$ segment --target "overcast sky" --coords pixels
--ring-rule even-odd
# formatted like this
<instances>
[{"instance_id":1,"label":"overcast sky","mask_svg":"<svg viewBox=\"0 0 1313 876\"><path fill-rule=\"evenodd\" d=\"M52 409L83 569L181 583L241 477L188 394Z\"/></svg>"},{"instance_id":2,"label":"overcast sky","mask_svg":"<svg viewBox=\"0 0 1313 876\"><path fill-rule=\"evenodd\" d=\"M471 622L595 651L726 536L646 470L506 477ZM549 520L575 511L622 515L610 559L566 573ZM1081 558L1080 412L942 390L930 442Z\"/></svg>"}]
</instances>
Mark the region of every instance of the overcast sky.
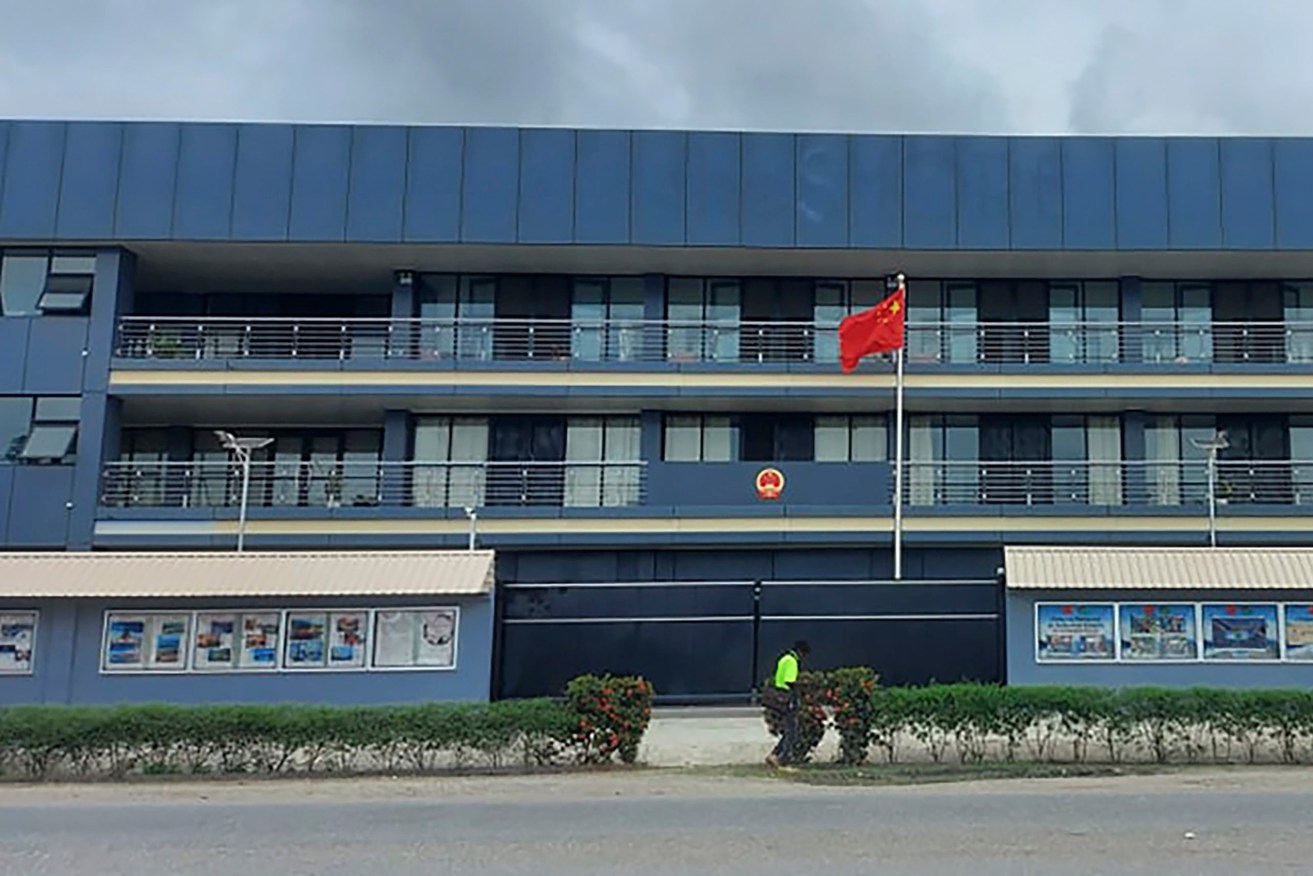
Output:
<instances>
[{"instance_id":1,"label":"overcast sky","mask_svg":"<svg viewBox=\"0 0 1313 876\"><path fill-rule=\"evenodd\" d=\"M1310 0L0 0L0 117L145 118L446 123L916 132L1313 134L1313 4Z\"/></svg>"}]
</instances>

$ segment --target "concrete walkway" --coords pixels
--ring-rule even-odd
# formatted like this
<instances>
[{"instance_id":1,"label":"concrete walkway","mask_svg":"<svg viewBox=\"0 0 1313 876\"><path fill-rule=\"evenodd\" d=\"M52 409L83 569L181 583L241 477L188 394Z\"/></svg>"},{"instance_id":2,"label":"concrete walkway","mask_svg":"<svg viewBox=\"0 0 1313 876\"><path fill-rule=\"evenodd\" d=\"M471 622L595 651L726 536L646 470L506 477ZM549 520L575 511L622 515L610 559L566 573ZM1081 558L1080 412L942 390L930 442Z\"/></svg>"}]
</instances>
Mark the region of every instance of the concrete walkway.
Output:
<instances>
[{"instance_id":1,"label":"concrete walkway","mask_svg":"<svg viewBox=\"0 0 1313 876\"><path fill-rule=\"evenodd\" d=\"M775 739L767 731L760 708L736 707L732 708L695 707L656 709L639 756L642 761L651 766L709 766L735 764L760 764L775 744ZM815 756L816 760L832 760L836 752L837 738L833 732L827 734Z\"/></svg>"}]
</instances>

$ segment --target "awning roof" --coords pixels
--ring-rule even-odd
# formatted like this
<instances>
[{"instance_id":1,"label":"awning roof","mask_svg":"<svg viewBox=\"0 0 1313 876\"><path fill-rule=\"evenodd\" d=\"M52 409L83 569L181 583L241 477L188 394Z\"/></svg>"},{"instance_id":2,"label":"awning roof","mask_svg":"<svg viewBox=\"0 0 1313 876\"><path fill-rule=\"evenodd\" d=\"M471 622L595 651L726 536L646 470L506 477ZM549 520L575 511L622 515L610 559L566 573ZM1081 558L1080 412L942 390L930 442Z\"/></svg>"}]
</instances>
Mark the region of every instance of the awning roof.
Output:
<instances>
[{"instance_id":1,"label":"awning roof","mask_svg":"<svg viewBox=\"0 0 1313 876\"><path fill-rule=\"evenodd\" d=\"M474 595L488 593L493 585L493 551L327 552L256 552L96 553L0 553L0 598L254 597L259 596L294 597Z\"/></svg>"},{"instance_id":2,"label":"awning roof","mask_svg":"<svg viewBox=\"0 0 1313 876\"><path fill-rule=\"evenodd\" d=\"M1081 547L1009 547L1005 548L1006 581L1009 589L1133 589L1140 590L1207 589L1313 589L1313 548L1217 548Z\"/></svg>"}]
</instances>

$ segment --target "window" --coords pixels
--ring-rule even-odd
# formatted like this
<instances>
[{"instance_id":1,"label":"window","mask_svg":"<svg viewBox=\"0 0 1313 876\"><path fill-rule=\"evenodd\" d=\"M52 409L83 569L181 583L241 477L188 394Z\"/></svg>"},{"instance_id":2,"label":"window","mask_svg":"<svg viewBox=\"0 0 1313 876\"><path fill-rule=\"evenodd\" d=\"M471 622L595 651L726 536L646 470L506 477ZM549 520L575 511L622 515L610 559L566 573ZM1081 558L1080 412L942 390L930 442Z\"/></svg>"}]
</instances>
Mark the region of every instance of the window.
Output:
<instances>
[{"instance_id":1,"label":"window","mask_svg":"<svg viewBox=\"0 0 1313 876\"><path fill-rule=\"evenodd\" d=\"M640 450L640 423L636 417L580 417L567 420L564 501L565 506L608 507L638 504L641 479Z\"/></svg>"},{"instance_id":2,"label":"window","mask_svg":"<svg viewBox=\"0 0 1313 876\"><path fill-rule=\"evenodd\" d=\"M38 613L34 611L18 611L6 610L0 613L0 675L18 675L29 674L33 672L36 644Z\"/></svg>"},{"instance_id":3,"label":"window","mask_svg":"<svg viewBox=\"0 0 1313 876\"><path fill-rule=\"evenodd\" d=\"M739 429L737 423L729 416L669 415L664 420L663 451L663 460L673 462L728 462L735 459L739 441Z\"/></svg>"},{"instance_id":4,"label":"window","mask_svg":"<svg viewBox=\"0 0 1313 876\"><path fill-rule=\"evenodd\" d=\"M634 361L640 357L643 339L644 298L642 277L580 277L573 280L571 311L572 332L571 341L573 358L586 361Z\"/></svg>"},{"instance_id":5,"label":"window","mask_svg":"<svg viewBox=\"0 0 1313 876\"><path fill-rule=\"evenodd\" d=\"M1289 362L1306 364L1313 363L1313 282L1285 283L1283 294L1284 298L1284 316L1287 334L1287 356Z\"/></svg>"},{"instance_id":6,"label":"window","mask_svg":"<svg viewBox=\"0 0 1313 876\"><path fill-rule=\"evenodd\" d=\"M1064 282L1049 284L1050 361L1056 363L1113 362L1119 359L1120 288L1116 281Z\"/></svg>"},{"instance_id":7,"label":"window","mask_svg":"<svg viewBox=\"0 0 1313 876\"><path fill-rule=\"evenodd\" d=\"M854 313L875 306L884 296L884 280L819 280L815 282L814 301L814 321L816 329L815 348L815 360L821 364L837 362L839 357L837 326L844 318Z\"/></svg>"},{"instance_id":8,"label":"window","mask_svg":"<svg viewBox=\"0 0 1313 876\"><path fill-rule=\"evenodd\" d=\"M34 316L40 314L80 314L86 312L93 286L95 269L95 255L67 255L18 251L5 254L0 261L0 316Z\"/></svg>"},{"instance_id":9,"label":"window","mask_svg":"<svg viewBox=\"0 0 1313 876\"><path fill-rule=\"evenodd\" d=\"M768 462L814 461L815 421L811 415L746 414L740 418L740 434L741 440L739 458L745 461Z\"/></svg>"},{"instance_id":10,"label":"window","mask_svg":"<svg viewBox=\"0 0 1313 876\"><path fill-rule=\"evenodd\" d=\"M815 421L814 457L816 462L878 462L887 460L888 427L886 418L882 416L816 416Z\"/></svg>"},{"instance_id":11,"label":"window","mask_svg":"<svg viewBox=\"0 0 1313 876\"><path fill-rule=\"evenodd\" d=\"M667 356L672 361L701 361L734 362L739 360L740 346L741 290L739 281L730 279L671 278L668 283L666 316L668 321Z\"/></svg>"},{"instance_id":12,"label":"window","mask_svg":"<svg viewBox=\"0 0 1313 876\"><path fill-rule=\"evenodd\" d=\"M1208 284L1194 283L1145 282L1142 287L1143 354L1145 361L1185 363L1211 360L1213 351L1211 289Z\"/></svg>"},{"instance_id":13,"label":"window","mask_svg":"<svg viewBox=\"0 0 1313 876\"><path fill-rule=\"evenodd\" d=\"M907 288L907 355L912 362L946 362L956 364L973 364L978 360L979 334L976 285L970 282L954 281L945 282L911 280Z\"/></svg>"},{"instance_id":14,"label":"window","mask_svg":"<svg viewBox=\"0 0 1313 876\"><path fill-rule=\"evenodd\" d=\"M80 416L81 398L76 396L58 397L42 397L10 396L0 398L0 462L22 461L36 463L67 462L74 453Z\"/></svg>"},{"instance_id":15,"label":"window","mask_svg":"<svg viewBox=\"0 0 1313 876\"><path fill-rule=\"evenodd\" d=\"M416 668L455 669L458 622L458 608L440 609L381 609L375 615L373 666L380 668Z\"/></svg>"},{"instance_id":16,"label":"window","mask_svg":"<svg viewBox=\"0 0 1313 876\"><path fill-rule=\"evenodd\" d=\"M485 483L485 464L488 458L489 424L487 418L421 417L416 420L414 430L413 458L416 463L413 470L413 496L416 507L479 507L484 503Z\"/></svg>"},{"instance_id":17,"label":"window","mask_svg":"<svg viewBox=\"0 0 1313 876\"><path fill-rule=\"evenodd\" d=\"M493 350L493 329L497 278L484 276L424 275L420 279L416 302L416 314L421 320L415 353L421 358L454 358L480 360L491 359Z\"/></svg>"}]
</instances>

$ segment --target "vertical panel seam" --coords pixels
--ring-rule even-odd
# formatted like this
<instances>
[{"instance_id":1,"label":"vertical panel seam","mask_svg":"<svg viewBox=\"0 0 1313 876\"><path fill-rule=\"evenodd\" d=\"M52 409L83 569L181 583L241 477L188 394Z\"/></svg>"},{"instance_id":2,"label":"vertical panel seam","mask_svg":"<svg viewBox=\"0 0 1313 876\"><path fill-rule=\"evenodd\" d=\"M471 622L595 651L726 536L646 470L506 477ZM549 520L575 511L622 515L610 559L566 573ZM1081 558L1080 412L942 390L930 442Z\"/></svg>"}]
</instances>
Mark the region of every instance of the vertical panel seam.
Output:
<instances>
[{"instance_id":1,"label":"vertical panel seam","mask_svg":"<svg viewBox=\"0 0 1313 876\"><path fill-rule=\"evenodd\" d=\"M524 243L522 231L520 224L522 212L519 208L521 199L523 195L523 187L525 152L524 146L525 128L516 128L516 135L517 153L515 162L517 171L516 182L516 189L514 198L513 241L517 243Z\"/></svg>"},{"instance_id":2,"label":"vertical panel seam","mask_svg":"<svg viewBox=\"0 0 1313 876\"><path fill-rule=\"evenodd\" d=\"M1117 141L1109 141L1105 138L1104 142L1110 142L1111 164L1111 190L1112 200L1113 248L1117 251L1121 251L1121 235L1118 191L1119 187L1118 161L1119 153Z\"/></svg>"},{"instance_id":3,"label":"vertical panel seam","mask_svg":"<svg viewBox=\"0 0 1313 876\"><path fill-rule=\"evenodd\" d=\"M62 142L60 147L61 157L59 172L54 192L55 207L50 231L52 239L59 239L59 217L63 194L63 184L68 156L68 131L70 122L60 122L59 127L61 132Z\"/></svg>"},{"instance_id":4,"label":"vertical panel seam","mask_svg":"<svg viewBox=\"0 0 1313 876\"><path fill-rule=\"evenodd\" d=\"M112 213L110 219L110 232L113 237L118 238L119 202L121 198L127 142L127 123L119 123L119 150L116 170L115 187L112 206Z\"/></svg>"},{"instance_id":5,"label":"vertical panel seam","mask_svg":"<svg viewBox=\"0 0 1313 876\"><path fill-rule=\"evenodd\" d=\"M297 190L297 166L297 155L300 145L300 125L292 125L291 174L289 180L288 210L286 232L283 239L290 242L293 238L292 229Z\"/></svg>"},{"instance_id":6,"label":"vertical panel seam","mask_svg":"<svg viewBox=\"0 0 1313 876\"><path fill-rule=\"evenodd\" d=\"M571 155L570 184L568 189L570 198L570 230L567 239L573 243L578 243L578 194L579 136L580 132L571 128Z\"/></svg>"},{"instance_id":7,"label":"vertical panel seam","mask_svg":"<svg viewBox=\"0 0 1313 876\"><path fill-rule=\"evenodd\" d=\"M1005 218L1003 231L1006 238L1005 248L1010 251L1013 249L1011 228L1012 220L1012 208L1010 195L1011 189L1011 164L1010 160L1011 150L1009 138L1004 138L1003 168L1004 180L1004 190L1003 203Z\"/></svg>"},{"instance_id":8,"label":"vertical panel seam","mask_svg":"<svg viewBox=\"0 0 1313 876\"><path fill-rule=\"evenodd\" d=\"M357 131L363 129L359 125L349 125L347 129L346 191L344 200L340 242L345 242L350 236L348 227L350 218L350 208L354 177L355 145L355 135Z\"/></svg>"},{"instance_id":9,"label":"vertical panel seam","mask_svg":"<svg viewBox=\"0 0 1313 876\"><path fill-rule=\"evenodd\" d=\"M745 236L743 224L744 208L744 161L745 135L740 133L730 135L736 138L738 169L737 167L736 194L735 200L736 206L735 226L737 234L736 241L739 246L745 245Z\"/></svg>"},{"instance_id":10,"label":"vertical panel seam","mask_svg":"<svg viewBox=\"0 0 1313 876\"><path fill-rule=\"evenodd\" d=\"M236 176L238 137L239 132L236 125L230 126L233 133L231 156L231 163L228 176L228 193L227 226L223 237L231 241L233 234L233 221L236 192Z\"/></svg>"},{"instance_id":11,"label":"vertical panel seam","mask_svg":"<svg viewBox=\"0 0 1313 876\"><path fill-rule=\"evenodd\" d=\"M1064 151L1062 140L1054 141L1056 146L1058 170L1056 182L1057 190L1059 238L1058 245L1060 249L1066 249L1066 184Z\"/></svg>"},{"instance_id":12,"label":"vertical panel seam","mask_svg":"<svg viewBox=\"0 0 1313 876\"><path fill-rule=\"evenodd\" d=\"M406 207L408 198L409 182L410 146L412 126L401 126L403 141L402 159L400 201L399 209L400 215L397 242L405 241L406 223Z\"/></svg>"},{"instance_id":13,"label":"vertical panel seam","mask_svg":"<svg viewBox=\"0 0 1313 876\"><path fill-rule=\"evenodd\" d=\"M176 238L176 232L179 194L180 170L180 165L186 131L190 127L190 123L179 123L177 126L176 155L174 163L169 238Z\"/></svg>"},{"instance_id":14,"label":"vertical panel seam","mask_svg":"<svg viewBox=\"0 0 1313 876\"><path fill-rule=\"evenodd\" d=\"M626 132L627 142L627 159L629 167L629 177L627 189L628 195L626 199L629 226L627 238L631 246L635 241L634 203L637 197L637 188L634 175L634 151L636 147L636 141L638 134L634 132Z\"/></svg>"},{"instance_id":15,"label":"vertical panel seam","mask_svg":"<svg viewBox=\"0 0 1313 876\"><path fill-rule=\"evenodd\" d=\"M843 135L845 159L847 166L844 183L846 197L845 224L846 246L854 248L853 227L853 213L855 209L856 200L853 196L852 190L855 183L854 164L852 157L855 135L848 134ZM902 206L900 202L899 206L900 222Z\"/></svg>"},{"instance_id":16,"label":"vertical panel seam","mask_svg":"<svg viewBox=\"0 0 1313 876\"><path fill-rule=\"evenodd\" d=\"M12 131L16 125L7 122L4 126L4 141L3 162L0 162L0 222L3 222L4 204L4 197L9 174L8 169L11 156L10 150L11 146Z\"/></svg>"},{"instance_id":17,"label":"vertical panel seam","mask_svg":"<svg viewBox=\"0 0 1313 876\"><path fill-rule=\"evenodd\" d=\"M289 141L289 155L287 161L287 170L286 197L284 202L283 213L282 231L279 240L284 241L290 240L290 229L293 193L292 193L295 170L295 152L296 146L295 125L288 125Z\"/></svg>"},{"instance_id":18,"label":"vertical panel seam","mask_svg":"<svg viewBox=\"0 0 1313 876\"><path fill-rule=\"evenodd\" d=\"M792 217L792 232L793 248L801 248L798 217L799 213L799 155L802 139L801 135L795 134L792 137L792 199L791 203Z\"/></svg>"},{"instance_id":19,"label":"vertical panel seam","mask_svg":"<svg viewBox=\"0 0 1313 876\"><path fill-rule=\"evenodd\" d=\"M468 126L460 126L460 133L458 155L455 163L458 170L457 191L457 213L456 242L465 242L465 188L468 174L466 166L467 156Z\"/></svg>"},{"instance_id":20,"label":"vertical panel seam","mask_svg":"<svg viewBox=\"0 0 1313 876\"><path fill-rule=\"evenodd\" d=\"M1277 186L1276 151L1276 141L1268 137L1266 141L1269 172L1271 203L1269 222L1272 235L1272 242L1271 249L1278 250L1282 248L1278 239L1279 226L1277 201L1279 190Z\"/></svg>"},{"instance_id":21,"label":"vertical panel seam","mask_svg":"<svg viewBox=\"0 0 1313 876\"><path fill-rule=\"evenodd\" d=\"M1172 167L1174 163L1171 158L1172 148L1171 150L1172 141L1163 137L1162 144L1162 152L1164 183L1166 241L1169 250L1178 248L1173 236L1173 228L1172 215L1173 211L1172 190ZM1182 244L1181 249L1188 248Z\"/></svg>"},{"instance_id":22,"label":"vertical panel seam","mask_svg":"<svg viewBox=\"0 0 1313 876\"><path fill-rule=\"evenodd\" d=\"M678 136L682 144L683 152L682 156L683 166L683 187L684 191L683 208L681 219L683 227L682 232L682 238L684 245L689 245L689 189L691 180L690 169L692 145L692 134L682 131Z\"/></svg>"},{"instance_id":23,"label":"vertical panel seam","mask_svg":"<svg viewBox=\"0 0 1313 876\"><path fill-rule=\"evenodd\" d=\"M1219 238L1221 249L1229 249L1229 236L1227 232L1228 224L1226 220L1226 179L1224 163L1223 137L1215 138L1217 162Z\"/></svg>"}]
</instances>

